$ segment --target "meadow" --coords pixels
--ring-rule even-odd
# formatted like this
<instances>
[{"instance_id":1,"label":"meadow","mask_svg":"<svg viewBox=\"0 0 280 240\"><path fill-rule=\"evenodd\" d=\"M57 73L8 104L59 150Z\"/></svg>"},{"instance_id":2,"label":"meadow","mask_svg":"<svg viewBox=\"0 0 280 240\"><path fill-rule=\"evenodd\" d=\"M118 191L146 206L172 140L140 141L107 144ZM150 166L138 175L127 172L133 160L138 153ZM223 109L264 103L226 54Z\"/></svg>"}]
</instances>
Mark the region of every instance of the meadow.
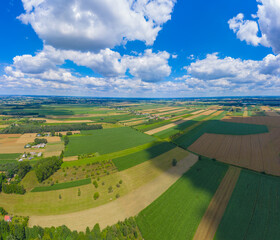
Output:
<instances>
[{"instance_id":1,"label":"meadow","mask_svg":"<svg viewBox=\"0 0 280 240\"><path fill-rule=\"evenodd\" d=\"M28 192L24 195L5 194L1 193L0 202L0 206L4 207L8 212L20 215L45 215L69 213L96 207L115 200L117 193L121 197L150 182L172 167L172 159L175 158L179 161L187 157L189 152L179 148L175 148L150 160L143 163L120 172L115 172L111 174L102 176L99 178L95 176L92 181L97 181L99 187L95 188L94 184L90 184L53 191L41 192ZM30 171L23 180L23 185L32 189L35 187L33 183L37 181L34 171ZM93 196L96 191L100 194L98 199L94 200ZM109 187L112 187L112 192L107 191ZM78 192L80 188L80 197ZM59 199L59 195L61 195L61 199ZM52 178L55 180L53 175Z\"/></svg>"},{"instance_id":2,"label":"meadow","mask_svg":"<svg viewBox=\"0 0 280 240\"><path fill-rule=\"evenodd\" d=\"M60 183L49 186L45 186L35 187L35 188L30 191L32 192L42 192L58 190L65 189L69 188L76 187L89 184L91 183L91 179L89 178L85 179L83 179L75 181L70 182Z\"/></svg>"},{"instance_id":3,"label":"meadow","mask_svg":"<svg viewBox=\"0 0 280 240\"><path fill-rule=\"evenodd\" d=\"M248 240L278 239L280 235L280 230L279 226L280 218L280 207L279 203L280 189L280 178L265 175L246 170L242 170L242 171L226 210L219 226L215 236L215 240L221 240L225 239L230 240L239 240L243 239Z\"/></svg>"},{"instance_id":4,"label":"meadow","mask_svg":"<svg viewBox=\"0 0 280 240\"><path fill-rule=\"evenodd\" d=\"M174 144L167 142L163 142L151 147L144 150L140 151L121 157L113 159L113 162L119 171L121 171L129 168L142 163L153 158L158 156L166 152L167 152L176 147Z\"/></svg>"},{"instance_id":5,"label":"meadow","mask_svg":"<svg viewBox=\"0 0 280 240\"><path fill-rule=\"evenodd\" d=\"M200 160L163 194L155 201L145 209L136 217L137 223L144 239L149 240L167 240L174 239L179 240L192 239L199 224L209 204L228 168L225 164L223 164L209 160Z\"/></svg>"},{"instance_id":6,"label":"meadow","mask_svg":"<svg viewBox=\"0 0 280 240\"><path fill-rule=\"evenodd\" d=\"M98 130L90 131L82 131L80 136L70 136L69 138L70 140L65 152L65 156L72 156L89 153L93 153L97 152L100 154L104 154L118 151L137 146L143 144L155 141L155 138L144 134L127 127L123 127L119 128L114 128Z\"/></svg>"}]
</instances>

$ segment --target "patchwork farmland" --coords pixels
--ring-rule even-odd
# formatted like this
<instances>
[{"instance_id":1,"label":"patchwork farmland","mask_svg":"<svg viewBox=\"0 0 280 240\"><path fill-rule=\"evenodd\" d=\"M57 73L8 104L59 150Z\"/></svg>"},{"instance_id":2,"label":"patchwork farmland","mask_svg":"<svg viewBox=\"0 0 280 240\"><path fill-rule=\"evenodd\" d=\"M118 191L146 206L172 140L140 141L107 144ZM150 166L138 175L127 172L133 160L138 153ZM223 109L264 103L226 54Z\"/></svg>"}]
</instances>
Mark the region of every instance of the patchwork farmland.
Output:
<instances>
[{"instance_id":1,"label":"patchwork farmland","mask_svg":"<svg viewBox=\"0 0 280 240\"><path fill-rule=\"evenodd\" d=\"M265 104L261 105L247 104L240 106L240 100L219 100L215 102L201 100L197 101L137 101L105 101L101 104L84 103L85 99L81 99L81 104L62 104L34 105L32 109L27 108L17 112L12 108L3 105L4 114L0 119L5 127L0 130L0 177L1 182L0 205L10 216L29 217L27 231L35 231L37 224L44 229L65 229L70 235L75 231L89 232L94 226L110 236L120 239L139 239L154 240L159 239L178 240L248 239L275 239L279 231L280 204L278 194L280 171L280 118L275 107ZM115 235L116 229L130 229L127 235ZM47 142L42 149L31 148L36 142ZM40 158L36 155L41 152Z\"/></svg>"}]
</instances>

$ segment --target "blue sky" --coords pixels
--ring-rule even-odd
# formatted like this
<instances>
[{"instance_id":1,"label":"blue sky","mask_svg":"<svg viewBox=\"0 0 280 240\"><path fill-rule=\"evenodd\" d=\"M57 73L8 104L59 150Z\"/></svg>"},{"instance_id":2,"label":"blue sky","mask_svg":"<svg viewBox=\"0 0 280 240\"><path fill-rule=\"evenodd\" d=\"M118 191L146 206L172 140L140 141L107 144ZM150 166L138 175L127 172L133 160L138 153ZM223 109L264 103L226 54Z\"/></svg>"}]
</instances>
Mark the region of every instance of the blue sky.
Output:
<instances>
[{"instance_id":1,"label":"blue sky","mask_svg":"<svg viewBox=\"0 0 280 240\"><path fill-rule=\"evenodd\" d=\"M280 47L277 40L280 35L280 0L262 0L258 3L254 0L220 0L210 1L198 0L192 1L184 0L105 0L101 2L97 0L83 0L78 3L74 0L43 0L39 1L23 0L1 1L0 16L0 28L1 32L0 45L0 94L25 94L74 95L116 97L171 97L253 95L280 95Z\"/></svg>"}]
</instances>

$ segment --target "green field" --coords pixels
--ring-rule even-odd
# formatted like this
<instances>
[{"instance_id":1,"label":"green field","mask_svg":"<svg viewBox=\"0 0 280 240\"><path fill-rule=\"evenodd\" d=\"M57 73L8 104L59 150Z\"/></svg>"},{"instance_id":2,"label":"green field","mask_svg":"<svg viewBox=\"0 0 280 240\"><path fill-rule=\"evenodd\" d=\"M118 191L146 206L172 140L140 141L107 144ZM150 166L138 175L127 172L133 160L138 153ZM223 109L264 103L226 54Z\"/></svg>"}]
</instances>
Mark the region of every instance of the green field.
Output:
<instances>
[{"instance_id":1,"label":"green field","mask_svg":"<svg viewBox=\"0 0 280 240\"><path fill-rule=\"evenodd\" d=\"M279 239L280 233L280 178L268 176L246 170L242 170L241 174L223 217L216 233L215 240L244 240L242 239L251 240Z\"/></svg>"},{"instance_id":2,"label":"green field","mask_svg":"<svg viewBox=\"0 0 280 240\"><path fill-rule=\"evenodd\" d=\"M224 164L217 163L210 160L200 160L161 196L145 209L137 216L137 223L145 240L168 240L172 239L181 240L192 239L199 224L214 194L226 172L228 167Z\"/></svg>"},{"instance_id":3,"label":"green field","mask_svg":"<svg viewBox=\"0 0 280 240\"><path fill-rule=\"evenodd\" d=\"M7 163L14 162L18 159L16 158L19 158L21 154L20 153L16 153L14 154L0 154L0 164L5 164Z\"/></svg>"},{"instance_id":4,"label":"green field","mask_svg":"<svg viewBox=\"0 0 280 240\"><path fill-rule=\"evenodd\" d=\"M119 128L114 128L90 131L82 131L81 135L76 136L74 135L69 137L70 140L65 152L65 156L73 156L81 154L92 153L98 152L100 154L104 154L118 151L155 141L156 139L153 137L134 130L132 128L124 127Z\"/></svg>"},{"instance_id":5,"label":"green field","mask_svg":"<svg viewBox=\"0 0 280 240\"><path fill-rule=\"evenodd\" d=\"M248 124L228 122L223 121L219 121L224 115L224 113L221 114L215 117L210 120L203 122L202 124L198 126L174 140L175 143L182 147L186 149L192 144L201 136L205 133L221 134L232 135L244 135L264 133L268 132L268 128L264 125L260 125Z\"/></svg>"},{"instance_id":6,"label":"green field","mask_svg":"<svg viewBox=\"0 0 280 240\"><path fill-rule=\"evenodd\" d=\"M144 150L140 151L121 157L113 159L113 162L118 169L120 171L124 170L144 162L160 155L176 147L174 144L167 142L163 142L151 147Z\"/></svg>"},{"instance_id":7,"label":"green field","mask_svg":"<svg viewBox=\"0 0 280 240\"><path fill-rule=\"evenodd\" d=\"M198 117L191 120L185 122L173 127L162 131L155 134L153 135L156 136L163 139L167 138L191 126L197 122L202 120L208 116L202 115Z\"/></svg>"},{"instance_id":8,"label":"green field","mask_svg":"<svg viewBox=\"0 0 280 240\"><path fill-rule=\"evenodd\" d=\"M134 128L140 131L144 132L160 127L165 125L171 122L171 120L161 120L159 121L158 121L150 123L148 122L140 125L134 126Z\"/></svg>"},{"instance_id":9,"label":"green field","mask_svg":"<svg viewBox=\"0 0 280 240\"><path fill-rule=\"evenodd\" d=\"M70 182L54 184L55 185L49 186L36 187L30 192L43 192L57 190L65 189L69 188L76 187L89 184L91 183L91 179L89 178L85 179Z\"/></svg>"}]
</instances>

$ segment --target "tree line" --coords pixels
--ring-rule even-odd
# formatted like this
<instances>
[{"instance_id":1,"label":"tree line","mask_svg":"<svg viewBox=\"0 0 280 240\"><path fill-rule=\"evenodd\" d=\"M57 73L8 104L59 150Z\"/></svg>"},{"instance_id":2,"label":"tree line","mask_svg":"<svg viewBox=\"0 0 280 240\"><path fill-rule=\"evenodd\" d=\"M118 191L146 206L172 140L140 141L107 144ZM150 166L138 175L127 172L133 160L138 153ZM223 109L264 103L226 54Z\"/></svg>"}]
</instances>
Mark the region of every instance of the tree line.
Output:
<instances>
[{"instance_id":1,"label":"tree line","mask_svg":"<svg viewBox=\"0 0 280 240\"><path fill-rule=\"evenodd\" d=\"M102 129L102 125L101 124L87 125L86 123L83 123L79 124L73 124L53 125L40 125L30 124L16 125L10 126L0 131L0 134L15 134L34 133L53 132L68 131L87 130L91 130Z\"/></svg>"},{"instance_id":2,"label":"tree line","mask_svg":"<svg viewBox=\"0 0 280 240\"><path fill-rule=\"evenodd\" d=\"M72 231L65 226L47 228L43 228L39 226L35 226L31 228L27 227L27 223L18 224L16 223L8 223L4 221L0 221L0 239L8 240L9 239L30 240L41 239L48 239L59 240L63 239L72 240L133 240L142 239L138 228L136 222L134 218L129 218L124 221L108 227L101 231L98 223L91 229L88 227L85 232Z\"/></svg>"}]
</instances>

